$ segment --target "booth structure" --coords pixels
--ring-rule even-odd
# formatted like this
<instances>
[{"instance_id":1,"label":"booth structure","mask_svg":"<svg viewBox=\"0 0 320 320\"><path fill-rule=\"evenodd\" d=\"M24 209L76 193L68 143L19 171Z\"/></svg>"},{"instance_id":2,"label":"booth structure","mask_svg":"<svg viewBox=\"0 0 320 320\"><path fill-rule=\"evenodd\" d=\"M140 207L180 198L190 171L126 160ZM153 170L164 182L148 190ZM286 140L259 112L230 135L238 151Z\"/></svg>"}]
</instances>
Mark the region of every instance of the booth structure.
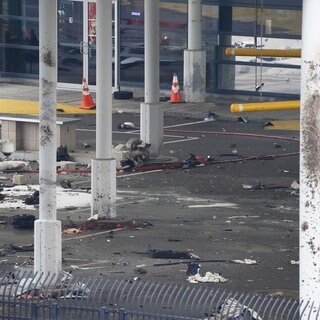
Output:
<instances>
[{"instance_id":1,"label":"booth structure","mask_svg":"<svg viewBox=\"0 0 320 320\"><path fill-rule=\"evenodd\" d=\"M35 151L39 151L39 116L27 115L20 116L18 115L13 116L9 115L0 115L1 127L1 139L8 140L14 145L14 150ZM69 151L75 150L76 146L76 123L81 119L58 117L56 123L57 123L56 136L57 147L61 145L66 145Z\"/></svg>"}]
</instances>

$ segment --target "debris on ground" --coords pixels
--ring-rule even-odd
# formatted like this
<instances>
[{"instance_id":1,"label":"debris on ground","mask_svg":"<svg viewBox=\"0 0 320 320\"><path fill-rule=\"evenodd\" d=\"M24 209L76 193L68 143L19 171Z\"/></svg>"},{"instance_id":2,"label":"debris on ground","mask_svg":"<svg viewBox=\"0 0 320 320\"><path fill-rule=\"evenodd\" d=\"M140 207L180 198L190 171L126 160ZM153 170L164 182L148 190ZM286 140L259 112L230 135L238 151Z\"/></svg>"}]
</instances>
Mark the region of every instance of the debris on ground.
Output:
<instances>
[{"instance_id":1,"label":"debris on ground","mask_svg":"<svg viewBox=\"0 0 320 320\"><path fill-rule=\"evenodd\" d=\"M0 171L13 171L13 170L17 171L21 171L28 170L29 168L28 163L24 161L7 160L5 161L0 162Z\"/></svg>"},{"instance_id":2,"label":"debris on ground","mask_svg":"<svg viewBox=\"0 0 320 320\"><path fill-rule=\"evenodd\" d=\"M70 189L72 188L71 181L69 180L65 180L65 179L60 182L61 187L63 187L65 189Z\"/></svg>"},{"instance_id":3,"label":"debris on ground","mask_svg":"<svg viewBox=\"0 0 320 320\"><path fill-rule=\"evenodd\" d=\"M247 119L241 116L242 117L238 117L238 122L241 123L246 123L249 121Z\"/></svg>"},{"instance_id":4,"label":"debris on ground","mask_svg":"<svg viewBox=\"0 0 320 320\"><path fill-rule=\"evenodd\" d=\"M295 190L299 190L300 186L298 181L295 180L291 183L290 188Z\"/></svg>"},{"instance_id":5,"label":"debris on ground","mask_svg":"<svg viewBox=\"0 0 320 320\"><path fill-rule=\"evenodd\" d=\"M21 214L17 215L14 215L12 218L12 225L14 228L25 229L33 229L34 227L35 216L30 214Z\"/></svg>"},{"instance_id":6,"label":"debris on ground","mask_svg":"<svg viewBox=\"0 0 320 320\"><path fill-rule=\"evenodd\" d=\"M132 170L136 165L136 163L131 159L124 159L126 160L121 160L120 163L120 168L125 171Z\"/></svg>"},{"instance_id":7,"label":"debris on ground","mask_svg":"<svg viewBox=\"0 0 320 320\"><path fill-rule=\"evenodd\" d=\"M229 281L229 280L225 278L218 273L212 273L208 271L209 272L206 272L204 276L202 276L198 273L194 275L188 277L187 280L188 281L191 283L223 283Z\"/></svg>"},{"instance_id":8,"label":"debris on ground","mask_svg":"<svg viewBox=\"0 0 320 320\"><path fill-rule=\"evenodd\" d=\"M39 198L40 194L38 190L36 190L30 195L26 197L28 198L25 198L24 203L28 205L32 205L39 204Z\"/></svg>"},{"instance_id":9,"label":"debris on ground","mask_svg":"<svg viewBox=\"0 0 320 320\"><path fill-rule=\"evenodd\" d=\"M83 231L79 228L67 228L63 230L62 233L65 234L81 234L82 232Z\"/></svg>"},{"instance_id":10,"label":"debris on ground","mask_svg":"<svg viewBox=\"0 0 320 320\"><path fill-rule=\"evenodd\" d=\"M245 319L256 320L262 320L262 319L258 314L258 313L253 310L237 300L232 298L228 298L227 300L222 301L222 302L214 312L211 316L215 319L241 320L247 320Z\"/></svg>"},{"instance_id":11,"label":"debris on ground","mask_svg":"<svg viewBox=\"0 0 320 320\"><path fill-rule=\"evenodd\" d=\"M242 259L235 259L237 260L233 260L231 261L237 264L241 264L256 265L257 263L257 261L255 260L250 259L246 259L240 260Z\"/></svg>"},{"instance_id":12,"label":"debris on ground","mask_svg":"<svg viewBox=\"0 0 320 320\"><path fill-rule=\"evenodd\" d=\"M82 143L82 148L90 148L91 147L90 144L86 143Z\"/></svg>"},{"instance_id":13,"label":"debris on ground","mask_svg":"<svg viewBox=\"0 0 320 320\"><path fill-rule=\"evenodd\" d=\"M68 150L66 145L60 145L57 149L56 156L56 160L57 162L64 161L69 161L70 156L69 155Z\"/></svg>"},{"instance_id":14,"label":"debris on ground","mask_svg":"<svg viewBox=\"0 0 320 320\"><path fill-rule=\"evenodd\" d=\"M59 171L72 171L76 170L76 164L77 166L76 162L70 161L62 161L62 160L57 163L57 168L61 170Z\"/></svg>"},{"instance_id":15,"label":"debris on ground","mask_svg":"<svg viewBox=\"0 0 320 320\"><path fill-rule=\"evenodd\" d=\"M148 252L152 258L161 259L191 259L198 260L201 258L193 253L185 251L181 251L163 250L149 249Z\"/></svg>"},{"instance_id":16,"label":"debris on ground","mask_svg":"<svg viewBox=\"0 0 320 320\"><path fill-rule=\"evenodd\" d=\"M136 127L132 122L125 122L118 125L119 130L120 129L138 129L137 125Z\"/></svg>"},{"instance_id":17,"label":"debris on ground","mask_svg":"<svg viewBox=\"0 0 320 320\"><path fill-rule=\"evenodd\" d=\"M151 145L152 144L145 143L141 140L136 138L130 138L127 142L126 144L121 144L116 146L114 150L122 152L125 156L125 160L124 158L120 163L121 167L121 169L127 169L132 168L136 166L140 163L148 162L149 158L149 149Z\"/></svg>"},{"instance_id":18,"label":"debris on ground","mask_svg":"<svg viewBox=\"0 0 320 320\"><path fill-rule=\"evenodd\" d=\"M145 221L132 220L116 221L102 220L98 220L90 219L90 220L83 222L79 224L65 225L62 230L69 230L63 233L66 234L75 234L80 233L87 230L111 230L127 228L129 229L133 229L143 228L148 226L152 226L152 224Z\"/></svg>"},{"instance_id":19,"label":"debris on ground","mask_svg":"<svg viewBox=\"0 0 320 320\"><path fill-rule=\"evenodd\" d=\"M12 244L7 244L2 248L0 250L0 256L10 255L14 254L18 252L29 252L34 251L34 245L32 244L20 246Z\"/></svg>"},{"instance_id":20,"label":"debris on ground","mask_svg":"<svg viewBox=\"0 0 320 320\"><path fill-rule=\"evenodd\" d=\"M242 184L242 188L245 189L253 191L258 190L265 190L282 189L288 189L288 187L286 186L281 186L270 184L272 185L266 185L259 183L257 184L259 185L252 186L254 185Z\"/></svg>"},{"instance_id":21,"label":"debris on ground","mask_svg":"<svg viewBox=\"0 0 320 320\"><path fill-rule=\"evenodd\" d=\"M189 157L184 160L183 161L183 167L184 169L197 166L203 166L205 165L207 161L205 160L203 156L196 156L195 154L191 153L187 156ZM212 161L212 160L211 156L210 158L207 158L207 160Z\"/></svg>"},{"instance_id":22,"label":"debris on ground","mask_svg":"<svg viewBox=\"0 0 320 320\"><path fill-rule=\"evenodd\" d=\"M216 121L216 115L212 112L208 112L208 114L204 119L204 121Z\"/></svg>"},{"instance_id":23,"label":"debris on ground","mask_svg":"<svg viewBox=\"0 0 320 320\"><path fill-rule=\"evenodd\" d=\"M201 265L196 262L192 261L187 264L187 269L186 274L189 276L193 276L199 273L200 271L200 269Z\"/></svg>"}]
</instances>

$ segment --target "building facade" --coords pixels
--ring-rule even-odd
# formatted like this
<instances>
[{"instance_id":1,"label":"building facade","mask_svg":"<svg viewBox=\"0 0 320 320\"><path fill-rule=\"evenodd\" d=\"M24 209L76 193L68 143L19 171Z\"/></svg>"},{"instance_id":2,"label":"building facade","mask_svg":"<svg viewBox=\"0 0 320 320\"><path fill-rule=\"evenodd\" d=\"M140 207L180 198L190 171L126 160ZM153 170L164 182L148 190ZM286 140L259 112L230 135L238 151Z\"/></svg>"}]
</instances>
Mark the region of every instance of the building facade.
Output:
<instances>
[{"instance_id":1,"label":"building facade","mask_svg":"<svg viewBox=\"0 0 320 320\"><path fill-rule=\"evenodd\" d=\"M302 0L202 0L202 36L203 48L206 52L206 92L211 93L241 93L257 95L298 96L300 89L300 58L268 57L262 55L257 57L229 56L225 55L225 49L229 47L284 49L301 49ZM58 42L58 80L60 88L76 89L81 87L82 76L86 78L94 90L96 76L95 25L96 5L95 0L57 0ZM39 72L39 58L38 53L39 23L38 0L1 0L0 5L0 75L4 77L26 78L37 79ZM113 83L115 91L121 86L143 86L144 80L144 0L113 0ZM170 87L173 73L177 73L181 81L183 77L183 51L187 48L188 16L188 0L160 0L160 85L162 89Z\"/></svg>"}]
</instances>

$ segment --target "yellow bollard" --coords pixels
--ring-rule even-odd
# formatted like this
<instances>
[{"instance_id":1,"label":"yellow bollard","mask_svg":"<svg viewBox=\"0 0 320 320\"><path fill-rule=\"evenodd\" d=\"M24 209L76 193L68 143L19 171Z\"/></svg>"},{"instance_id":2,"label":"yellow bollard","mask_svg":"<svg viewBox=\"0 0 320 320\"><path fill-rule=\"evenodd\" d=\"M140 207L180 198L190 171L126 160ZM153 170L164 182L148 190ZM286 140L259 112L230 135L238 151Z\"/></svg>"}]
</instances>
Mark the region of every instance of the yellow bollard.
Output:
<instances>
[{"instance_id":1,"label":"yellow bollard","mask_svg":"<svg viewBox=\"0 0 320 320\"><path fill-rule=\"evenodd\" d=\"M260 57L258 56L277 57L286 57L297 58L301 57L301 50L299 49L270 49L248 48L227 48L225 52L227 56L253 56Z\"/></svg>"},{"instance_id":2,"label":"yellow bollard","mask_svg":"<svg viewBox=\"0 0 320 320\"><path fill-rule=\"evenodd\" d=\"M230 109L232 113L240 112L244 112L265 111L279 110L294 109L299 109L300 107L300 100L295 100L291 101L287 101L267 102L247 103L241 104L231 104Z\"/></svg>"}]
</instances>

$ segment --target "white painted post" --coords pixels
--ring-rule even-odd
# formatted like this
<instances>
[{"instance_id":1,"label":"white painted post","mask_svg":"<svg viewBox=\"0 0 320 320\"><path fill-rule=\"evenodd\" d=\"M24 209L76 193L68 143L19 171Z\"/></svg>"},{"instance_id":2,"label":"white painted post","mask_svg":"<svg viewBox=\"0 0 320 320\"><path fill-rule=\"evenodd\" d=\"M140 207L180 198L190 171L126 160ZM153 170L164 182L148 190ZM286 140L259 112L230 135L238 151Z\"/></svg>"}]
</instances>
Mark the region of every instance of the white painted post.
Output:
<instances>
[{"instance_id":1,"label":"white painted post","mask_svg":"<svg viewBox=\"0 0 320 320\"><path fill-rule=\"evenodd\" d=\"M61 270L62 266L61 247L61 222L57 220L56 213L56 152L57 148L56 143L56 95L57 73L57 8L56 1L48 0L41 0L39 3L39 14L40 26L39 30L40 40L39 44L40 52L40 70L39 74L40 84L40 97L39 140L39 158L40 162L39 171L40 196L39 219L35 221L34 254L34 269L35 273L46 275L58 274Z\"/></svg>"},{"instance_id":2,"label":"white painted post","mask_svg":"<svg viewBox=\"0 0 320 320\"><path fill-rule=\"evenodd\" d=\"M146 143L151 143L150 152L153 155L158 155L163 142L163 111L162 106L159 105L159 38L160 40L159 31L159 0L144 0L145 26L145 31L144 35L145 41L145 68L144 72L145 76L145 102L141 104L140 113L140 139Z\"/></svg>"},{"instance_id":3,"label":"white painted post","mask_svg":"<svg viewBox=\"0 0 320 320\"><path fill-rule=\"evenodd\" d=\"M96 159L92 159L92 165L91 184L92 196L91 217L97 215L101 218L112 218L116 217L116 161L112 156L112 0L96 0L96 17L97 67L96 118Z\"/></svg>"},{"instance_id":4,"label":"white painted post","mask_svg":"<svg viewBox=\"0 0 320 320\"><path fill-rule=\"evenodd\" d=\"M302 311L307 302L310 302L305 312L301 315L301 319L306 319L313 320L318 319L317 313L320 305L320 233L319 229L320 223L320 150L319 145L320 125L320 43L318 40L320 37L320 22L319 18L320 6L320 0L303 0L302 50L301 77L300 141L300 300L303 304L301 309Z\"/></svg>"},{"instance_id":5,"label":"white painted post","mask_svg":"<svg viewBox=\"0 0 320 320\"><path fill-rule=\"evenodd\" d=\"M144 0L145 20L145 28L144 32L145 44L145 103L150 103L159 102L159 36L159 0Z\"/></svg>"},{"instance_id":6,"label":"white painted post","mask_svg":"<svg viewBox=\"0 0 320 320\"><path fill-rule=\"evenodd\" d=\"M188 49L184 51L184 76L183 81L184 83L183 88L184 100L187 102L204 102L206 97L206 52L202 48L202 0L188 0Z\"/></svg>"},{"instance_id":7,"label":"white painted post","mask_svg":"<svg viewBox=\"0 0 320 320\"><path fill-rule=\"evenodd\" d=\"M189 0L188 3L188 50L201 50L202 48L202 0Z\"/></svg>"}]
</instances>

